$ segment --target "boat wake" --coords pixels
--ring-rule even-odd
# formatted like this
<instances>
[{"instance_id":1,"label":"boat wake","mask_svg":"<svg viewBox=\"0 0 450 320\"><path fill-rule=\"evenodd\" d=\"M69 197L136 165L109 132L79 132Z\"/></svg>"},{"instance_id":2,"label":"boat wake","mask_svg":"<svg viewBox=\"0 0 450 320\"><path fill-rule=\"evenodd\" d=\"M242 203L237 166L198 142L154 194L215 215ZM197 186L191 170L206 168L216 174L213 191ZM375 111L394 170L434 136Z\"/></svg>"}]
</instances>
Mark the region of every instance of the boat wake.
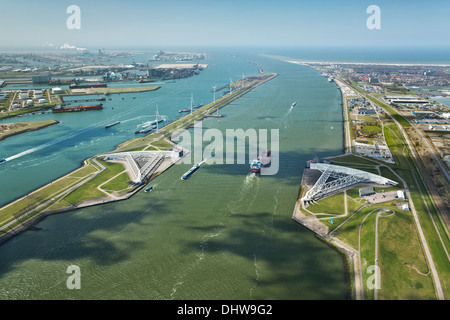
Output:
<instances>
[{"instance_id":1,"label":"boat wake","mask_svg":"<svg viewBox=\"0 0 450 320\"><path fill-rule=\"evenodd\" d=\"M195 260L190 264L184 267L182 272L180 272L177 282L173 285L171 294L170 295L171 299L175 299L175 295L177 291L177 288L183 284L185 277L188 277L191 272L197 269L199 265L204 259L206 254L205 251L207 249L209 240L216 237L220 236L223 230L219 230L211 233L208 233L203 236L201 241L199 245L201 251L196 255L198 259Z\"/></svg>"},{"instance_id":2,"label":"boat wake","mask_svg":"<svg viewBox=\"0 0 450 320\"><path fill-rule=\"evenodd\" d=\"M297 104L297 102L293 102L290 107L290 108L287 113L286 116L289 115Z\"/></svg>"},{"instance_id":3,"label":"boat wake","mask_svg":"<svg viewBox=\"0 0 450 320\"><path fill-rule=\"evenodd\" d=\"M252 206L257 197L258 193L259 185L259 177L254 173L249 173L245 178L238 193L238 199L235 201L231 201L227 206L227 210L233 215L241 212Z\"/></svg>"},{"instance_id":4,"label":"boat wake","mask_svg":"<svg viewBox=\"0 0 450 320\"><path fill-rule=\"evenodd\" d=\"M19 158L44 149L64 141L75 137L79 135L87 132L100 126L104 126L112 121L116 120L119 118L132 112L136 109L144 106L149 103L144 103L134 108L123 112L122 112L110 118L96 123L92 125L87 127L68 134L38 146L29 149L12 156L5 158L6 162L17 159ZM137 119L143 117L147 116L142 116L133 119L129 119L128 121ZM93 142L100 140L102 138L97 138L99 139Z\"/></svg>"},{"instance_id":5,"label":"boat wake","mask_svg":"<svg viewBox=\"0 0 450 320\"><path fill-rule=\"evenodd\" d=\"M182 285L184 283L181 281L176 283L175 283L172 289L172 294L171 292L170 296L173 300L175 298L173 297L177 290L177 287Z\"/></svg>"},{"instance_id":6,"label":"boat wake","mask_svg":"<svg viewBox=\"0 0 450 320\"><path fill-rule=\"evenodd\" d=\"M200 245L201 252L197 254L199 260L203 260L205 256L205 252L203 252L207 249L208 245L208 241L212 238L220 236L222 232L222 230L219 231L215 233L211 233L204 235Z\"/></svg>"},{"instance_id":7,"label":"boat wake","mask_svg":"<svg viewBox=\"0 0 450 320\"><path fill-rule=\"evenodd\" d=\"M292 112L293 108L293 107L292 105L286 114L286 117L288 115Z\"/></svg>"},{"instance_id":8,"label":"boat wake","mask_svg":"<svg viewBox=\"0 0 450 320\"><path fill-rule=\"evenodd\" d=\"M55 139L49 142L45 143L41 145L24 151L12 156L5 158L7 162L8 161L14 160L18 158L22 157L35 152L49 147L56 144L74 137L87 130L79 130L83 132L69 134L65 136Z\"/></svg>"}]
</instances>

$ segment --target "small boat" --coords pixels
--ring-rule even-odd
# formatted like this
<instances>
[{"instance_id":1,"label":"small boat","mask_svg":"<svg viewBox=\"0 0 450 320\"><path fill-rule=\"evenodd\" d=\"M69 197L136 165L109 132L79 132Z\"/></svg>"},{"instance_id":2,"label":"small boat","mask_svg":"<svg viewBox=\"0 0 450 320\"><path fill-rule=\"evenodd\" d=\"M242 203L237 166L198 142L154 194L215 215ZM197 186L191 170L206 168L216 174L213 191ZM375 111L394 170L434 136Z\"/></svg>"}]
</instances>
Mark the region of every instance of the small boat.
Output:
<instances>
[{"instance_id":1,"label":"small boat","mask_svg":"<svg viewBox=\"0 0 450 320\"><path fill-rule=\"evenodd\" d=\"M122 122L118 121L116 122L115 122L111 124L106 125L105 128L106 129L119 124Z\"/></svg>"},{"instance_id":2,"label":"small boat","mask_svg":"<svg viewBox=\"0 0 450 320\"><path fill-rule=\"evenodd\" d=\"M154 186L150 186L146 188L145 191L146 192L152 191L153 187Z\"/></svg>"},{"instance_id":3,"label":"small boat","mask_svg":"<svg viewBox=\"0 0 450 320\"><path fill-rule=\"evenodd\" d=\"M179 113L188 112L190 112L191 109L189 108L185 108L180 110L179 109Z\"/></svg>"},{"instance_id":4,"label":"small boat","mask_svg":"<svg viewBox=\"0 0 450 320\"><path fill-rule=\"evenodd\" d=\"M296 106L297 102L293 102L291 106L293 107Z\"/></svg>"},{"instance_id":5,"label":"small boat","mask_svg":"<svg viewBox=\"0 0 450 320\"><path fill-rule=\"evenodd\" d=\"M1 158L0 161L0 163L2 163L6 162L6 159L5 158Z\"/></svg>"},{"instance_id":6,"label":"small boat","mask_svg":"<svg viewBox=\"0 0 450 320\"><path fill-rule=\"evenodd\" d=\"M144 128L134 132L136 133L134 134L147 133L152 131L156 128L152 126L150 126L145 128Z\"/></svg>"}]
</instances>

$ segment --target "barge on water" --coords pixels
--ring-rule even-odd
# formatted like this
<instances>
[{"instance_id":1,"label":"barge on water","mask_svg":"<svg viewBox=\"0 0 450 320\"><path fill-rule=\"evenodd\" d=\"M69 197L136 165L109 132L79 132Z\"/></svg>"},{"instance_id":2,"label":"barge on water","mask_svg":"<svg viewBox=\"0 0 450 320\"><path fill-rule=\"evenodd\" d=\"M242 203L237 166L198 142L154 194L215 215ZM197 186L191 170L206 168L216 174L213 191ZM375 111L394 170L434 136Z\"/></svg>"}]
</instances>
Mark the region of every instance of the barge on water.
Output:
<instances>
[{"instance_id":1,"label":"barge on water","mask_svg":"<svg viewBox=\"0 0 450 320\"><path fill-rule=\"evenodd\" d=\"M186 172L181 178L181 180L185 180L189 178L192 174L200 168L200 165L198 164L196 164Z\"/></svg>"},{"instance_id":2,"label":"barge on water","mask_svg":"<svg viewBox=\"0 0 450 320\"><path fill-rule=\"evenodd\" d=\"M59 106L52 108L52 112L58 113L59 112L77 112L95 110L99 110L103 109L103 104L99 103L101 104L91 105L83 105L75 106L63 107Z\"/></svg>"},{"instance_id":3,"label":"barge on water","mask_svg":"<svg viewBox=\"0 0 450 320\"><path fill-rule=\"evenodd\" d=\"M105 128L106 129L119 124L122 122L118 121L116 122L115 122L111 124L106 125Z\"/></svg>"},{"instance_id":4,"label":"barge on water","mask_svg":"<svg viewBox=\"0 0 450 320\"><path fill-rule=\"evenodd\" d=\"M84 85L76 84L72 84L68 87L71 89L80 89L97 88L106 88L107 86L107 84L82 84Z\"/></svg>"}]
</instances>

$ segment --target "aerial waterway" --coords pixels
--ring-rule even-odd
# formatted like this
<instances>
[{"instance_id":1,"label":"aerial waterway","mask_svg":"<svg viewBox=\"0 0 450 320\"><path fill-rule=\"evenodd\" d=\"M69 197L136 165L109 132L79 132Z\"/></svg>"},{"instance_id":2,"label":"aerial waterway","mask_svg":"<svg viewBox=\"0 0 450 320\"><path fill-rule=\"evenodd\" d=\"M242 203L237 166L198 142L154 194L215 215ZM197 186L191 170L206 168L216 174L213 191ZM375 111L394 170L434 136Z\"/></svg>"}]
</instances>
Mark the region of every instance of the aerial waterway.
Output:
<instances>
[{"instance_id":1,"label":"aerial waterway","mask_svg":"<svg viewBox=\"0 0 450 320\"><path fill-rule=\"evenodd\" d=\"M211 84L226 85L231 77L237 78L243 73L250 75L255 71L249 60L263 67L266 72L276 72L280 75L220 110L226 117L220 119L210 118L203 119L203 128L216 128L225 134L227 129L279 129L279 171L273 176L249 175L249 160L244 164L222 164L205 162L192 178L185 182L179 179L194 163L176 164L154 180L151 195L142 191L127 201L107 204L48 217L37 225L40 231L27 231L0 247L0 299L316 299L347 299L345 272L342 256L291 219L305 161L315 156L328 156L342 152L342 115L339 91L317 72L309 68L266 58L241 55L239 59L225 53L217 53L209 64L214 67L196 77L181 80L153 92L143 93L130 103L123 103L121 97L104 103L115 108L101 111L105 118L94 121L82 114L70 119L63 114L62 125L46 129L34 136L28 134L10 138L11 156L26 150L27 143L38 140L32 148L89 126L88 131L40 149L2 165L0 174L10 181L15 174L20 183L39 185L77 167L82 160L98 153L111 150L115 145L134 136L137 117L153 114L156 102L162 115L174 116L193 92L199 102L212 101ZM81 290L67 290L67 267L77 265L81 271ZM114 117L115 112L124 112L131 108L137 109L125 117ZM294 100L301 102L301 107L286 113ZM121 124L105 130L103 125L121 120Z\"/></svg>"}]
</instances>

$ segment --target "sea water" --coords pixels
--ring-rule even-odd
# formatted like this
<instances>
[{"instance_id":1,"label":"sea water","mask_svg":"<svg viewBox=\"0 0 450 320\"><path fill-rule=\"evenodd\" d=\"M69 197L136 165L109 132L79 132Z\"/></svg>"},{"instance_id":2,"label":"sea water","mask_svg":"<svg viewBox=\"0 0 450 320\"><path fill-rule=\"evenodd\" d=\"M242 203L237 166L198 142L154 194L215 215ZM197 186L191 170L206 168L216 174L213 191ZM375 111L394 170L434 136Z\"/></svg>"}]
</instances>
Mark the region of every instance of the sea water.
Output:
<instances>
[{"instance_id":1,"label":"sea water","mask_svg":"<svg viewBox=\"0 0 450 320\"><path fill-rule=\"evenodd\" d=\"M9 181L0 198L5 203L78 167L85 158L111 149L120 142L134 137L134 128L142 122L151 120L158 104L159 113L175 120L179 109L190 105L191 92L196 103L207 103L213 99L212 86L219 87L245 76L257 74L258 70L248 61L256 63L266 72L274 72L280 75L220 110L225 117L204 119L203 128L230 129L279 129L279 172L271 176L249 175L249 164L205 164L187 180L180 180L181 175L190 168L191 164L176 165L154 180L155 187L151 193L140 192L128 200L51 216L39 223L40 231L26 231L0 247L0 299L343 299L348 297L343 257L291 218L299 191L302 173L306 161L312 158L340 154L343 149L341 94L336 85L310 68L242 52L211 51L206 61L209 66L197 76L165 84L157 91L143 93L115 95L105 102L105 110L71 114L46 114L24 117L20 120L56 119L62 121L59 125L9 138L0 144L2 156L16 158L0 167L2 183ZM79 266L81 273L81 290L71 290L67 288L68 266ZM119 125L105 130L104 125L121 120ZM294 100L298 104L291 109Z\"/></svg>"}]
</instances>

